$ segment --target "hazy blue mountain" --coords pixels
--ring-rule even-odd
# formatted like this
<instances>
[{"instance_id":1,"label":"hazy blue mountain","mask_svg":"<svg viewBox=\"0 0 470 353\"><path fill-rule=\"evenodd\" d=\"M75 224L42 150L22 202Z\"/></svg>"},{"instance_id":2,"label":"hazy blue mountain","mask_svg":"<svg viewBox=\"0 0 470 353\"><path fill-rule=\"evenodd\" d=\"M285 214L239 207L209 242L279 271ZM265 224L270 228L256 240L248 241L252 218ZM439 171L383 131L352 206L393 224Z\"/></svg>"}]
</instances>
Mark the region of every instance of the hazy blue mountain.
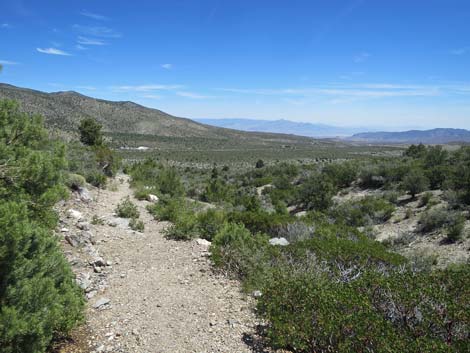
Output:
<instances>
[{"instance_id":1,"label":"hazy blue mountain","mask_svg":"<svg viewBox=\"0 0 470 353\"><path fill-rule=\"evenodd\" d=\"M414 130L399 132L373 132L359 133L354 135L347 140L380 143L414 143L437 144L442 144L454 142L470 142L470 131L462 129L442 128L427 130Z\"/></svg>"},{"instance_id":2,"label":"hazy blue mountain","mask_svg":"<svg viewBox=\"0 0 470 353\"><path fill-rule=\"evenodd\" d=\"M296 135L312 137L341 137L350 136L357 133L369 130L369 128L361 127L340 127L323 124L296 122L282 119L280 120L268 120L246 119L192 119L204 124L220 127L246 131L251 131L277 133L295 134Z\"/></svg>"}]
</instances>

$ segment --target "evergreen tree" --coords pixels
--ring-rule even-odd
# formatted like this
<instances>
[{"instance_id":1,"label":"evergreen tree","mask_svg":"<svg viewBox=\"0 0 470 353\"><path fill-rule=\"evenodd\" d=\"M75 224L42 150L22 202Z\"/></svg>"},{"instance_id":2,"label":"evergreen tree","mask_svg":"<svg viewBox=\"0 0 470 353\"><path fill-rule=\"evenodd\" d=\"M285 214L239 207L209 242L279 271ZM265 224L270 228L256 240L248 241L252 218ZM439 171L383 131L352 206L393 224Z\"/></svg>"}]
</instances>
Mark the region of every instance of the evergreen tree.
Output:
<instances>
[{"instance_id":1,"label":"evergreen tree","mask_svg":"<svg viewBox=\"0 0 470 353\"><path fill-rule=\"evenodd\" d=\"M20 113L16 103L9 101L0 101L0 343L1 351L7 353L44 352L55 335L65 334L81 319L83 303L82 295L74 280L69 264L64 257L57 240L51 231L56 224L56 216L52 208L54 204L64 196L65 190L62 181L65 168L64 147L50 144L40 117Z\"/></svg>"}]
</instances>

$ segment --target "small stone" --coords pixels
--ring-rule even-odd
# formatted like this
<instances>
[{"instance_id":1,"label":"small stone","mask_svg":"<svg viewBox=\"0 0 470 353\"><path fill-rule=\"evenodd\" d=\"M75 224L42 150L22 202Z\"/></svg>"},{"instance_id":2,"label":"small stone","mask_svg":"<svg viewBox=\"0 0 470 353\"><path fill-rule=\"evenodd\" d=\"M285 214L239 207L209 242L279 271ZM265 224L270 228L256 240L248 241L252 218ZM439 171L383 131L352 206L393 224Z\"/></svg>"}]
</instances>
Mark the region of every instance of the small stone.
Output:
<instances>
[{"instance_id":1,"label":"small stone","mask_svg":"<svg viewBox=\"0 0 470 353\"><path fill-rule=\"evenodd\" d=\"M69 209L67 212L68 219L69 218L73 218L77 220L81 220L83 216L81 212L78 211L73 209Z\"/></svg>"},{"instance_id":2,"label":"small stone","mask_svg":"<svg viewBox=\"0 0 470 353\"><path fill-rule=\"evenodd\" d=\"M252 292L252 296L255 298L258 298L262 296L262 292L258 290L256 290Z\"/></svg>"},{"instance_id":3,"label":"small stone","mask_svg":"<svg viewBox=\"0 0 470 353\"><path fill-rule=\"evenodd\" d=\"M77 228L81 229L79 230L89 231L90 229L90 225L89 223L84 221L81 221L76 224Z\"/></svg>"},{"instance_id":4,"label":"small stone","mask_svg":"<svg viewBox=\"0 0 470 353\"><path fill-rule=\"evenodd\" d=\"M108 298L102 298L98 300L97 300L93 306L94 309L99 309L110 303L110 299Z\"/></svg>"},{"instance_id":5,"label":"small stone","mask_svg":"<svg viewBox=\"0 0 470 353\"><path fill-rule=\"evenodd\" d=\"M209 247L211 244L211 242L206 240L207 239L203 239L199 238L197 240L196 238L196 243L201 246L205 247Z\"/></svg>"},{"instance_id":6,"label":"small stone","mask_svg":"<svg viewBox=\"0 0 470 353\"><path fill-rule=\"evenodd\" d=\"M65 227L64 227L59 230L64 233L70 232L69 231L69 229Z\"/></svg>"}]
</instances>

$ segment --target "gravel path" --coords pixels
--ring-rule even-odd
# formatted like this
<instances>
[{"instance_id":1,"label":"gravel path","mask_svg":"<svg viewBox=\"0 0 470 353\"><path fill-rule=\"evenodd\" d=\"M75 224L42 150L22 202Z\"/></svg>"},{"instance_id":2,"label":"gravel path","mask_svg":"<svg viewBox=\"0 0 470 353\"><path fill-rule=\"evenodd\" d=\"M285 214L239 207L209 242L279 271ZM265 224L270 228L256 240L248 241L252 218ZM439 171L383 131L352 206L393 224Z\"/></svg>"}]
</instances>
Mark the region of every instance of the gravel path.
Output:
<instances>
[{"instance_id":1,"label":"gravel path","mask_svg":"<svg viewBox=\"0 0 470 353\"><path fill-rule=\"evenodd\" d=\"M155 221L145 208L148 202L133 199L126 176L120 176L112 188L116 191L96 190L90 192L95 200L87 203L73 198L61 207L64 215L68 213L68 218L62 217L62 233L69 235L84 231L77 228L90 228L94 245L89 244L72 246L64 241L64 247L78 278L86 278L84 286L89 297L86 327L89 336L85 338L89 351L102 352L150 353L163 352L250 352L254 351L243 341L253 333L256 323L252 308L252 301L240 292L238 283L212 273L208 256L207 247L196 242L178 242L165 239L161 234L167 223ZM125 196L130 196L139 209L145 228L143 233L134 232L126 226L126 222L113 216L116 206ZM90 264L97 255L96 250L105 263L98 266ZM105 224L91 224L93 216L99 217ZM70 216L70 208L79 211L83 216Z\"/></svg>"}]
</instances>

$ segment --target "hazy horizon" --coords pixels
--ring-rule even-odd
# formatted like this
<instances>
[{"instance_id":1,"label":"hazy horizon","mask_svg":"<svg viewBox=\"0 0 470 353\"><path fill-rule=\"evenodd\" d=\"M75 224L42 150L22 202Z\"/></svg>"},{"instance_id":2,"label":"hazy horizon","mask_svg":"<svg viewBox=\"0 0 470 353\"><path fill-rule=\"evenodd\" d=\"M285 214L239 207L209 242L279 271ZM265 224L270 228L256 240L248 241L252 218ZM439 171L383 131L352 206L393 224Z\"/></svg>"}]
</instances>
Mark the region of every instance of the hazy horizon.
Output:
<instances>
[{"instance_id":1,"label":"hazy horizon","mask_svg":"<svg viewBox=\"0 0 470 353\"><path fill-rule=\"evenodd\" d=\"M409 127L432 128L470 128L470 27L470 3L463 1L410 2L405 0L376 2L362 0L338 1L297 1L289 4L281 1L208 1L187 2L139 1L138 6L134 3L84 0L79 3L19 1L5 0L0 18L0 62L4 67L1 82L46 91L74 90L92 97L113 100L128 100L182 117L215 119L248 117L263 120L287 120L349 127L366 126L398 130Z\"/></svg>"}]
</instances>

